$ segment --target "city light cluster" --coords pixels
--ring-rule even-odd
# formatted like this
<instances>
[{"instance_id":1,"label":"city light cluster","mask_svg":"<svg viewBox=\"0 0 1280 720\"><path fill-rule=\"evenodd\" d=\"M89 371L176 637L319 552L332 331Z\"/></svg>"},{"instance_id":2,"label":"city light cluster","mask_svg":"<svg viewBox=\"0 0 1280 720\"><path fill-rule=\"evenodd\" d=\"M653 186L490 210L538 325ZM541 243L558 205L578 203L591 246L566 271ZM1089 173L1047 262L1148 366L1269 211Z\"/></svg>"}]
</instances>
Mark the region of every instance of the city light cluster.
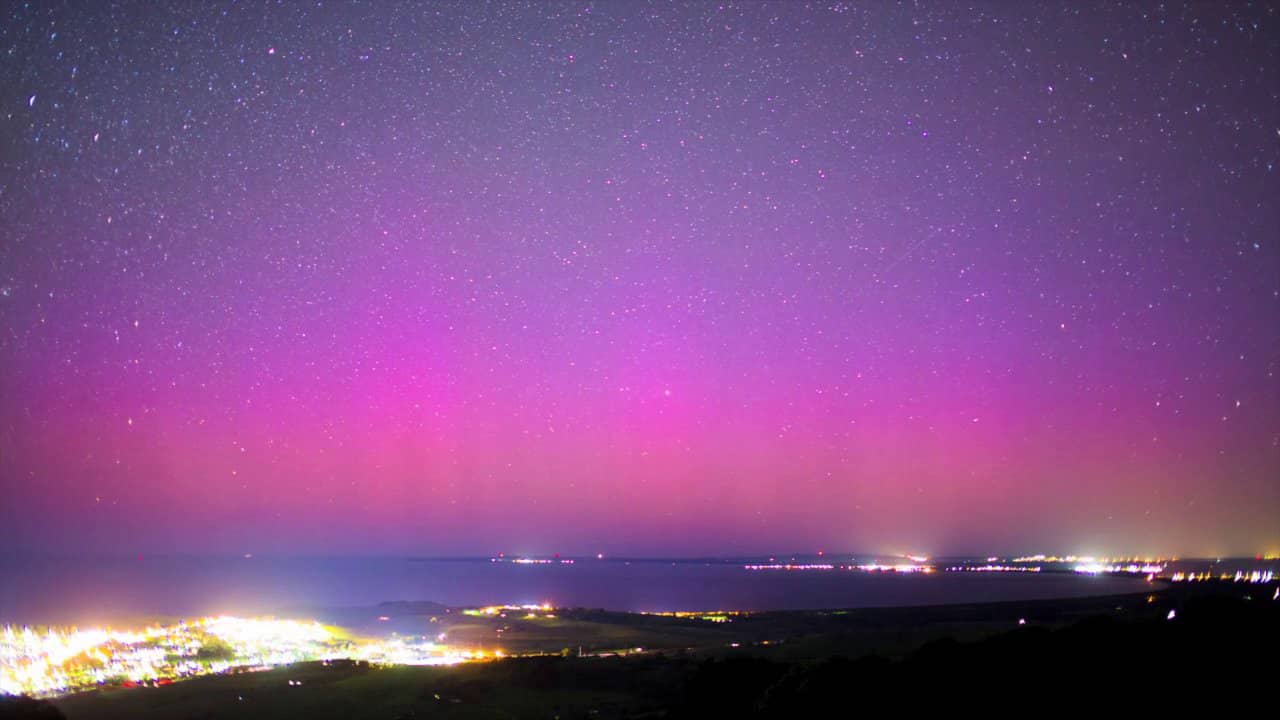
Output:
<instances>
[{"instance_id":1,"label":"city light cluster","mask_svg":"<svg viewBox=\"0 0 1280 720\"><path fill-rule=\"evenodd\" d=\"M166 684L180 678L250 669L263 669L302 661L350 659L382 664L449 664L491 657L481 652L454 649L423 638L394 636L385 639L361 640L343 637L338 631L315 622L223 616L165 626L153 626L141 631L18 628L6 626L0 636L0 693L48 696L97 687L131 687L142 684Z\"/></svg>"},{"instance_id":2,"label":"city light cluster","mask_svg":"<svg viewBox=\"0 0 1280 720\"><path fill-rule=\"evenodd\" d=\"M1169 579L1174 582L1192 582L1217 580L1235 582L1242 582L1254 584L1269 583L1275 578L1274 571L1270 570L1254 570L1249 572L1239 571L1232 573L1223 573L1216 575L1210 572L1192 573L1176 572Z\"/></svg>"},{"instance_id":3,"label":"city light cluster","mask_svg":"<svg viewBox=\"0 0 1280 720\"><path fill-rule=\"evenodd\" d=\"M353 644L345 659L359 660L379 665L410 665L427 666L452 665L464 662L481 660L500 659L507 656L500 650L487 651L478 649L472 650L454 649L427 639L423 636L394 636L390 638Z\"/></svg>"},{"instance_id":4,"label":"city light cluster","mask_svg":"<svg viewBox=\"0 0 1280 720\"><path fill-rule=\"evenodd\" d=\"M1075 572L1083 574L1115 574L1119 573L1155 575L1164 571L1165 566L1157 564L1143 564L1131 563L1126 565L1097 563L1078 563L1073 568Z\"/></svg>"},{"instance_id":5,"label":"city light cluster","mask_svg":"<svg viewBox=\"0 0 1280 720\"><path fill-rule=\"evenodd\" d=\"M506 612L513 612L522 611L526 613L526 618L544 617L551 618L556 617L551 612L554 608L548 603L540 604L508 605L498 605L467 609L462 610L464 615L477 616L495 616L506 617ZM543 613L540 617L537 613Z\"/></svg>"},{"instance_id":6,"label":"city light cluster","mask_svg":"<svg viewBox=\"0 0 1280 720\"><path fill-rule=\"evenodd\" d=\"M964 565L947 567L946 572L1006 572L1029 573L1037 573L1041 571L1041 566L1027 566L1021 565L1015 566L991 564L976 566Z\"/></svg>"},{"instance_id":7,"label":"city light cluster","mask_svg":"<svg viewBox=\"0 0 1280 720\"><path fill-rule=\"evenodd\" d=\"M795 571L818 570L845 570L867 572L930 573L936 569L932 566L909 563L885 564L875 563L855 565L839 565L818 563L802 564L792 564L770 563L768 564L750 564L744 565L745 569L754 571L763 570L778 570Z\"/></svg>"},{"instance_id":8,"label":"city light cluster","mask_svg":"<svg viewBox=\"0 0 1280 720\"><path fill-rule=\"evenodd\" d=\"M732 610L712 610L710 611L654 611L644 612L640 614L687 619L696 619L708 622L719 623L733 622L734 617L750 615L750 611Z\"/></svg>"},{"instance_id":9,"label":"city light cluster","mask_svg":"<svg viewBox=\"0 0 1280 720\"><path fill-rule=\"evenodd\" d=\"M933 566L910 563L884 564L872 563L870 564L858 565L855 569L866 572L921 573L933 573L935 569Z\"/></svg>"},{"instance_id":10,"label":"city light cluster","mask_svg":"<svg viewBox=\"0 0 1280 720\"><path fill-rule=\"evenodd\" d=\"M1130 557L1105 557L1069 555L1063 556L1037 554L1028 556L1015 557L1010 562L1019 563L1074 564L1091 565L1095 564L1102 565L1139 564L1154 565L1158 564L1162 565L1168 562L1176 562L1179 558L1149 557L1134 556Z\"/></svg>"}]
</instances>

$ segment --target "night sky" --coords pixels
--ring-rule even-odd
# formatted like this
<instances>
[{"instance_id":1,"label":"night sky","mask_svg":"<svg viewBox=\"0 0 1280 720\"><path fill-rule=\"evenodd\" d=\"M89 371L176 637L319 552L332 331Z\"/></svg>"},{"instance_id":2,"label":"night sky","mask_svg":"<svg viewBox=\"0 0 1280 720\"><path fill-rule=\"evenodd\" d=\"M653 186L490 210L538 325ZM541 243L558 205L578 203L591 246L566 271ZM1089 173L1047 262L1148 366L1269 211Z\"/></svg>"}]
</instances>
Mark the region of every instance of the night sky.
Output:
<instances>
[{"instance_id":1,"label":"night sky","mask_svg":"<svg viewBox=\"0 0 1280 720\"><path fill-rule=\"evenodd\" d=\"M172 3L7 3L0 20L0 547L33 552L693 554L802 551L1250 553L1280 549L1280 12L1276 3L801 3Z\"/></svg>"}]
</instances>

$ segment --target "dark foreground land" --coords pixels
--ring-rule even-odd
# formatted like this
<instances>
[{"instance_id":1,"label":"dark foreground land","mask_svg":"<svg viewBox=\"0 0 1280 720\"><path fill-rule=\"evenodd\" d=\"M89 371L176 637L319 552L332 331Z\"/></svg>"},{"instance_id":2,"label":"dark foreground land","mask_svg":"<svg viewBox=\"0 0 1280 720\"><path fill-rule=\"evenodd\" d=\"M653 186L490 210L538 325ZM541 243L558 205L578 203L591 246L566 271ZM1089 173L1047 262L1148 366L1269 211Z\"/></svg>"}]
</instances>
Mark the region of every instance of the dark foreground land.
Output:
<instances>
[{"instance_id":1,"label":"dark foreground land","mask_svg":"<svg viewBox=\"0 0 1280 720\"><path fill-rule=\"evenodd\" d=\"M748 718L841 717L870 712L969 707L990 710L1033 701L1039 709L1181 704L1183 699L1230 704L1256 712L1276 709L1276 657L1280 647L1280 601L1272 599L1277 586L1212 584L1154 587L1151 593L1118 597L943 607L751 614L726 622L581 610L565 613L564 633L521 638L529 649L588 637L591 646L555 654L449 667L376 667L353 662L305 663L270 671L200 678L165 687L89 692L49 702L0 702L0 718L138 719L159 718ZM612 641L654 640L658 647L616 654L606 648ZM515 641L522 628L508 629Z\"/></svg>"}]
</instances>

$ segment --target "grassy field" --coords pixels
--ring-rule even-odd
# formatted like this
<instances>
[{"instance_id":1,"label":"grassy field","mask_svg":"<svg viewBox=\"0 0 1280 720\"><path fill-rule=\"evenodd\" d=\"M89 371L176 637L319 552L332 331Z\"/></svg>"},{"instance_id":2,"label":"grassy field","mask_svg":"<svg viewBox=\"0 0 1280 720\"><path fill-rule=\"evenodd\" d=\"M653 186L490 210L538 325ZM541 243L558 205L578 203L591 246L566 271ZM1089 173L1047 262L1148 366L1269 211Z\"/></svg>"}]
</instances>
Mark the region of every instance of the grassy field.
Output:
<instances>
[{"instance_id":1,"label":"grassy field","mask_svg":"<svg viewBox=\"0 0 1280 720\"><path fill-rule=\"evenodd\" d=\"M486 618L470 622L459 622L447 626L448 643L452 645L490 650L499 649L509 654L569 652L576 655L580 647L584 652L612 652L637 649L678 649L714 645L730 641L734 636L730 630L711 623L648 623L626 622L624 616L601 619L589 619L571 615L552 618L491 620Z\"/></svg>"},{"instance_id":2,"label":"grassy field","mask_svg":"<svg viewBox=\"0 0 1280 720\"><path fill-rule=\"evenodd\" d=\"M528 717L543 710L565 717L617 717L608 709L636 709L644 706L644 699L621 692L582 690L557 686L541 689L518 684L492 682L497 662L468 668L378 667L346 662L329 663L305 663L268 671L204 678L163 687L85 693L56 702L67 718L99 718L105 720L146 720L152 718L376 718L380 719L425 717L460 718ZM483 680L483 693L477 686L476 679Z\"/></svg>"}]
</instances>

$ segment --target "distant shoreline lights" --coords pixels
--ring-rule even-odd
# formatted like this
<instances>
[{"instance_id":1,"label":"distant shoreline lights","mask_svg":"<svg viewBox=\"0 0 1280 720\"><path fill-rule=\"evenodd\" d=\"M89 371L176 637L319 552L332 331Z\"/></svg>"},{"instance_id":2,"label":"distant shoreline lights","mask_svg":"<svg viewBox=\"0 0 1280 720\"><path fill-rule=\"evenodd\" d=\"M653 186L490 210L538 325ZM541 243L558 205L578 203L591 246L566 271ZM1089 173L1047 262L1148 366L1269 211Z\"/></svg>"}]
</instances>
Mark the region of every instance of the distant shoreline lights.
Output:
<instances>
[{"instance_id":1,"label":"distant shoreline lights","mask_svg":"<svg viewBox=\"0 0 1280 720\"><path fill-rule=\"evenodd\" d=\"M820 563L802 564L780 563L770 563L766 564L749 564L742 566L748 571L761 571L780 570L785 571L842 570L873 573L889 572L894 573L931 573L935 571L934 567L929 565L909 564L879 564L875 563L855 565L840 565Z\"/></svg>"}]
</instances>

